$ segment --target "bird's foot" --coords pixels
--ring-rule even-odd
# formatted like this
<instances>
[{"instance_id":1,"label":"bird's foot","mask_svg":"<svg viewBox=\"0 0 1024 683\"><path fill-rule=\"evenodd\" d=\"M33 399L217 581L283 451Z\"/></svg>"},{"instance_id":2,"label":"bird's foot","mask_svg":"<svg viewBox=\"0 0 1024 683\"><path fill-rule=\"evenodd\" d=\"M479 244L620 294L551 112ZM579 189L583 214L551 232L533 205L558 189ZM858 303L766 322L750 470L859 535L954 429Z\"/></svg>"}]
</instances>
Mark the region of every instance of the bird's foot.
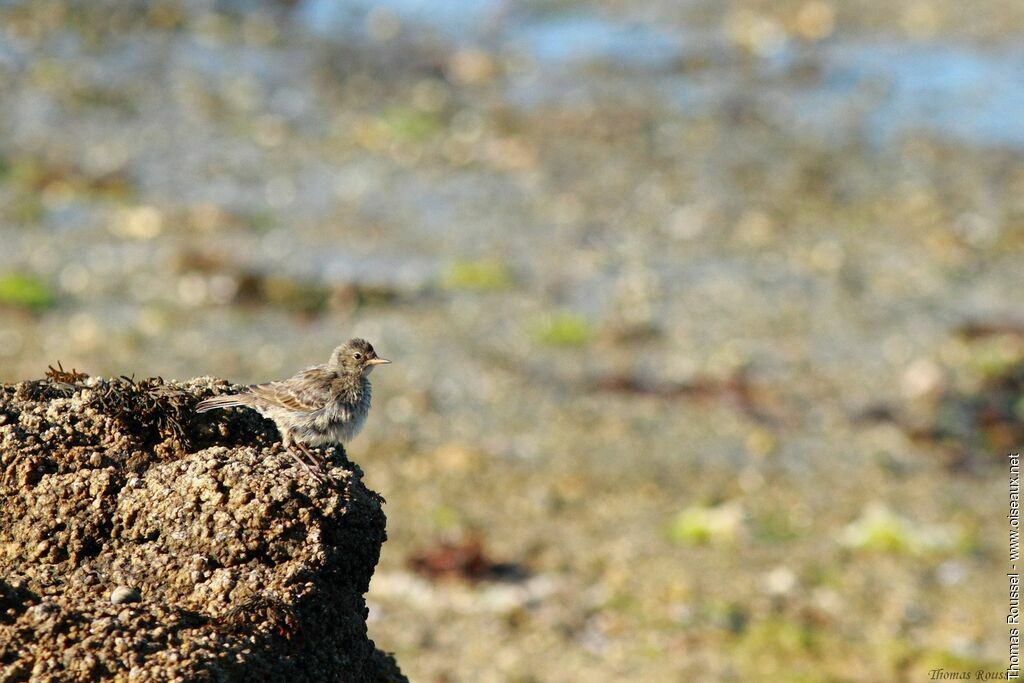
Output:
<instances>
[{"instance_id":1,"label":"bird's foot","mask_svg":"<svg viewBox=\"0 0 1024 683\"><path fill-rule=\"evenodd\" d=\"M315 477L320 481L324 483L328 482L333 485L337 485L337 482L330 473L327 459L321 454L313 451L303 444L297 442L296 444L305 455L309 462L316 471Z\"/></svg>"},{"instance_id":2,"label":"bird's foot","mask_svg":"<svg viewBox=\"0 0 1024 683\"><path fill-rule=\"evenodd\" d=\"M323 473L319 468L315 468L292 449L289 448L285 450L297 464L318 483L326 483L327 481Z\"/></svg>"}]
</instances>

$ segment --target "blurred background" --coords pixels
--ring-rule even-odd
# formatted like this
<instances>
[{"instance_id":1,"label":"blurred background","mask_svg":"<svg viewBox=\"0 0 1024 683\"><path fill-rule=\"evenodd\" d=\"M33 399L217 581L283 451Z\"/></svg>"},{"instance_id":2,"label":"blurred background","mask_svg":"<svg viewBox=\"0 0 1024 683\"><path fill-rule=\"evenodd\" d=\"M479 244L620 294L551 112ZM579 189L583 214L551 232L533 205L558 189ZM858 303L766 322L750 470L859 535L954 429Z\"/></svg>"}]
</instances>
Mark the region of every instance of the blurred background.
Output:
<instances>
[{"instance_id":1,"label":"blurred background","mask_svg":"<svg viewBox=\"0 0 1024 683\"><path fill-rule=\"evenodd\" d=\"M222 376L241 383L280 378L319 361L348 336L365 336L394 364L374 374L375 410L349 453L387 502L389 537L369 594L371 637L416 681L926 681L929 670L1006 670L1008 452L1024 442L1024 267L1024 4L1012 1L884 0L522 0L173 0L155 1L0 0L0 379L40 378L56 362L96 375Z\"/></svg>"}]
</instances>

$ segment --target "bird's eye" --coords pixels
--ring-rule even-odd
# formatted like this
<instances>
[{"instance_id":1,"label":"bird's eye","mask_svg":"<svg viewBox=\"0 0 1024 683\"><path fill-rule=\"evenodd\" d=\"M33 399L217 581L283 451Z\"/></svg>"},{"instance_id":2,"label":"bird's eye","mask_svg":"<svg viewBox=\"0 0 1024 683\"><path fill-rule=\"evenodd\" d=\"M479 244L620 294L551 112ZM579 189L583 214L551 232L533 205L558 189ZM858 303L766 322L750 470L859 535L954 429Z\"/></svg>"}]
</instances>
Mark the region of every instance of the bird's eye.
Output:
<instances>
[{"instance_id":1,"label":"bird's eye","mask_svg":"<svg viewBox=\"0 0 1024 683\"><path fill-rule=\"evenodd\" d=\"M361 360L363 356L361 353L357 352L353 354L353 358L356 360Z\"/></svg>"}]
</instances>

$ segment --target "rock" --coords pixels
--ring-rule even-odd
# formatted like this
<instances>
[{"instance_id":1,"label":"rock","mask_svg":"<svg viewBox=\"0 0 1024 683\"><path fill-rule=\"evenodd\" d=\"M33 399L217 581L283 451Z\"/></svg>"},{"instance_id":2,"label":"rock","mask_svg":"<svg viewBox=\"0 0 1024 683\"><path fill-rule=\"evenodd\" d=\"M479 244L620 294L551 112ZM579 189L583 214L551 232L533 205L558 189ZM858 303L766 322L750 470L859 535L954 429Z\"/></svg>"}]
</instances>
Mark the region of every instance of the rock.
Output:
<instances>
[{"instance_id":1,"label":"rock","mask_svg":"<svg viewBox=\"0 0 1024 683\"><path fill-rule=\"evenodd\" d=\"M137 589L127 586L119 586L111 592L110 601L116 605L141 601L141 595Z\"/></svg>"},{"instance_id":2,"label":"rock","mask_svg":"<svg viewBox=\"0 0 1024 683\"><path fill-rule=\"evenodd\" d=\"M229 410L195 416L193 406L203 398L232 388L224 381L203 378L182 382L112 380L40 381L0 386L0 680L94 681L109 680L166 681L176 680L405 681L392 657L377 650L367 635L365 594L386 535L380 497L362 484L362 474L339 447L328 453L337 487L320 486L282 452L275 427L250 410Z\"/></svg>"}]
</instances>

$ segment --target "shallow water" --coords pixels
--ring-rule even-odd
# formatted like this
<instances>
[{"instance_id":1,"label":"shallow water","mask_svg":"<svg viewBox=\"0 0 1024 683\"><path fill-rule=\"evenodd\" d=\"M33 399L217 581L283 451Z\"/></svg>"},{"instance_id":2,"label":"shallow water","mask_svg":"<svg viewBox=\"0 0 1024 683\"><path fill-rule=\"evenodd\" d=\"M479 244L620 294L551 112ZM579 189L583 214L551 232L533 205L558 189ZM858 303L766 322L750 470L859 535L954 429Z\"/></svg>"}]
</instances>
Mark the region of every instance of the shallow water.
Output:
<instances>
[{"instance_id":1,"label":"shallow water","mask_svg":"<svg viewBox=\"0 0 1024 683\"><path fill-rule=\"evenodd\" d=\"M792 88L779 93L775 100L783 115L799 126L807 125L818 132L844 130L850 111L857 110L862 120L863 132L871 143L884 144L900 134L921 132L965 143L984 146L1024 148L1024 50L1005 46L984 50L936 42L929 44L881 42L877 43L840 43L824 46L814 57L820 65L821 73L817 83L805 88Z\"/></svg>"},{"instance_id":2,"label":"shallow water","mask_svg":"<svg viewBox=\"0 0 1024 683\"><path fill-rule=\"evenodd\" d=\"M830 39L817 44L782 39L757 59L752 74L736 67L744 58L739 47L731 46L722 30L696 30L680 25L656 25L573 9L559 11L513 10L511 5L494 0L437 3L405 0L382 2L339 2L312 0L300 4L297 15L301 23L314 33L338 41L364 40L374 12L385 13L407 27L415 41L422 31L457 46L482 45L527 58L532 66L526 86L510 82L510 99L535 104L557 102L571 77L573 89L602 82L592 66L645 73L643 85L679 104L683 112L701 114L718 109L735 92L752 90L774 119L795 131L807 129L815 134L847 140L858 136L873 144L886 144L899 134L923 132L970 144L1024 148L1024 51L1010 43L987 48L932 40L916 41ZM791 78L791 72L811 68L817 73L809 79ZM686 73L685 61L701 63L697 73Z\"/></svg>"}]
</instances>

